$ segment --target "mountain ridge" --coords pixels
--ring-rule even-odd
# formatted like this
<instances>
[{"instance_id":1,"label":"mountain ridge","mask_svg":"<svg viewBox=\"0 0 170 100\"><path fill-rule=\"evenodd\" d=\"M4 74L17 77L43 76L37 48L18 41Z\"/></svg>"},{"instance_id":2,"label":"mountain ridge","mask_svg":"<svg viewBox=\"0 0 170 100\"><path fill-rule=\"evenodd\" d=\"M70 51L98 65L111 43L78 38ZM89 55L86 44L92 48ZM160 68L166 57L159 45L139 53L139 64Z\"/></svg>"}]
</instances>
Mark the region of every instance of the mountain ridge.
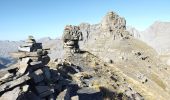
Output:
<instances>
[{"instance_id":1,"label":"mountain ridge","mask_svg":"<svg viewBox=\"0 0 170 100\"><path fill-rule=\"evenodd\" d=\"M67 84L59 84L65 86L59 88L65 89L71 85L70 83L75 82L79 87L79 89L85 89L80 92L77 91L76 94L79 98L81 93L83 94L90 93L87 89L96 89L95 93L102 93L103 88L110 89L112 94L111 99L116 98L123 98L135 100L153 100L157 99L162 100L166 100L170 98L170 82L169 78L170 74L170 67L165 63L161 60L160 55L154 47L150 46L151 44L150 40L154 40L157 35L154 31L160 31L162 32L161 28L166 28L170 26L168 25L162 26L160 29L156 29L159 27L159 23L152 25L146 32L154 35L142 37L138 31L133 27L131 31L127 31L126 23L126 19L113 12L108 12L102 19L98 24L91 25L87 23L84 23L77 26L71 25L66 25L64 30L62 39L55 39L45 38L39 41L42 43L37 43L33 36L29 36L28 40L24 41L28 44L27 45L23 45L19 48L18 52L14 52L13 55L21 59L15 66L14 73L12 69L8 71L13 73L3 77L1 83L3 97L6 97L4 92L7 92L7 94L14 91L3 90L5 86L8 89L14 88L20 91L24 90L21 88L15 88L12 83L20 84L21 86L25 84L21 84L23 81L14 80L15 76L19 75L19 80L21 74L25 76L30 81L26 82L26 85L26 86L40 81L40 86L44 82L55 86L57 81L62 82L63 78L65 82L67 80L71 81ZM43 49L38 49L39 47L42 48L50 48L49 57L47 56L48 52ZM49 74L58 80L51 84L52 80L49 76ZM32 76L28 77L26 72L34 74ZM43 88L37 88L37 84L32 85L38 90ZM31 89L31 93L36 93L35 89ZM49 88L47 85L47 93L50 88L54 89L54 87ZM169 30L168 29L164 31L167 35ZM49 80L43 80L44 76ZM63 95L66 96L69 90L65 90L68 91ZM53 98L52 94L50 92L50 98ZM13 75L14 79L10 80ZM142 41L142 40L146 39L146 42ZM38 74L46 74L43 76ZM30 78L34 78L34 80L30 80ZM50 72L54 72L51 75ZM37 80L36 77L40 77ZM59 94L63 92L61 90ZM48 92L46 95L49 96ZM37 47L36 45L41 45ZM30 89L27 87L28 91ZM101 97L99 95L94 95ZM44 94L40 91L40 93Z\"/></svg>"}]
</instances>

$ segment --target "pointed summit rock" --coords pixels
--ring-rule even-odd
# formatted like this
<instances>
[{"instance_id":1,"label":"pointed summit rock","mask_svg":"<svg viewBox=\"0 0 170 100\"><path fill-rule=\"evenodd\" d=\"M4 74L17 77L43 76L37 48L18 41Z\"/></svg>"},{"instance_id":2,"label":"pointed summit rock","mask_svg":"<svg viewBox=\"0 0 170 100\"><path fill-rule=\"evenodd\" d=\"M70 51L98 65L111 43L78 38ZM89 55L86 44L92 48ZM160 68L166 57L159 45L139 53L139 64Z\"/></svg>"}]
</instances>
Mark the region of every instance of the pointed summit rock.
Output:
<instances>
[{"instance_id":1,"label":"pointed summit rock","mask_svg":"<svg viewBox=\"0 0 170 100\"><path fill-rule=\"evenodd\" d=\"M101 27L103 31L113 31L118 29L122 30L126 30L126 20L118 15L114 12L108 12L104 18L102 19L101 23Z\"/></svg>"}]
</instances>

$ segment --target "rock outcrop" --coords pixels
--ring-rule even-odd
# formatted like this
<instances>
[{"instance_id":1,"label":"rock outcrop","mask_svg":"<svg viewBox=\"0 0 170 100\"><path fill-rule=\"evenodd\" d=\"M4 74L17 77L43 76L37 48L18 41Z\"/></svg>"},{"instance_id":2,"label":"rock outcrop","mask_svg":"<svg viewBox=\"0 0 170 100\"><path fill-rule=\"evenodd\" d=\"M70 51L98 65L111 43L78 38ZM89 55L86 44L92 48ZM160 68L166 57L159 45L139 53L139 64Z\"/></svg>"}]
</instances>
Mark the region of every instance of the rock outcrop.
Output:
<instances>
[{"instance_id":1,"label":"rock outcrop","mask_svg":"<svg viewBox=\"0 0 170 100\"><path fill-rule=\"evenodd\" d=\"M105 16L101 22L101 27L103 31L116 31L118 29L122 30L126 30L126 22L125 18L119 17L119 15L118 15L114 12L108 12L106 16Z\"/></svg>"}]
</instances>

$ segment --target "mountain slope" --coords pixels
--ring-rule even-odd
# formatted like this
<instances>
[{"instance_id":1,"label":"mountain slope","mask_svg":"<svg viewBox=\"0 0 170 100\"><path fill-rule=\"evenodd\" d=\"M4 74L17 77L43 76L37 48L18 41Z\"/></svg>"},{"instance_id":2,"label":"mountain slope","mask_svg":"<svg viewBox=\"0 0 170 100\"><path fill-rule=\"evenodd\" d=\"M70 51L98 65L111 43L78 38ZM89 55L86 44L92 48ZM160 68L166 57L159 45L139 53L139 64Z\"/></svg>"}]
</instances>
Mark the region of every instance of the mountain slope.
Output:
<instances>
[{"instance_id":1,"label":"mountain slope","mask_svg":"<svg viewBox=\"0 0 170 100\"><path fill-rule=\"evenodd\" d=\"M168 77L170 75L170 71L169 67L161 62L157 53L153 48L149 46L145 43L137 39L136 39L129 34L125 33L120 33L109 31L104 31L103 32L102 28L101 23L94 25L85 24L79 26L83 28L83 35L85 34L84 39L85 37L86 42L84 42L84 47L82 48L90 52L107 62L111 62L121 71L128 77L139 84L136 86L138 87L138 91L142 91L141 90L140 86L145 89L145 92L140 92L147 98L154 100L158 98L161 100L165 100L169 98L170 88L169 83L170 85L170 81ZM151 95L147 94L152 94L152 97ZM112 22L111 19L110 22Z\"/></svg>"},{"instance_id":2,"label":"mountain slope","mask_svg":"<svg viewBox=\"0 0 170 100\"><path fill-rule=\"evenodd\" d=\"M154 23L148 28L144 31L141 32L133 28L132 28L127 29L132 33L130 34L137 34L137 38L143 41L155 49L158 53L161 59L165 64L170 65L170 39L169 41L170 35L170 22L165 22L157 21ZM138 37L139 36L141 37Z\"/></svg>"}]
</instances>

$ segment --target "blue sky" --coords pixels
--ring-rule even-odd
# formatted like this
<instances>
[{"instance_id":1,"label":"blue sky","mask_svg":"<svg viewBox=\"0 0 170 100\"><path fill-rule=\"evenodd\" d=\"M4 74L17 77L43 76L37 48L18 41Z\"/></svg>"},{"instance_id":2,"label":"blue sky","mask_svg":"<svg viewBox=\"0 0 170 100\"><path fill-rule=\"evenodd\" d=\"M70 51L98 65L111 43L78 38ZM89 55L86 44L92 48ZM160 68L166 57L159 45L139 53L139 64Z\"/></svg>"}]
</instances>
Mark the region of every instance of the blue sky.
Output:
<instances>
[{"instance_id":1,"label":"blue sky","mask_svg":"<svg viewBox=\"0 0 170 100\"><path fill-rule=\"evenodd\" d=\"M125 17L127 21L127 25L133 26L140 30L143 30L148 27L154 22L158 20L161 21L170 21L170 0L0 0L0 40L21 40L26 39L28 35L32 35L36 38L47 37L55 38L61 36L65 25L70 24L77 25L83 22L87 22L91 24L99 23L103 16L109 11L115 11L121 16Z\"/></svg>"}]
</instances>

